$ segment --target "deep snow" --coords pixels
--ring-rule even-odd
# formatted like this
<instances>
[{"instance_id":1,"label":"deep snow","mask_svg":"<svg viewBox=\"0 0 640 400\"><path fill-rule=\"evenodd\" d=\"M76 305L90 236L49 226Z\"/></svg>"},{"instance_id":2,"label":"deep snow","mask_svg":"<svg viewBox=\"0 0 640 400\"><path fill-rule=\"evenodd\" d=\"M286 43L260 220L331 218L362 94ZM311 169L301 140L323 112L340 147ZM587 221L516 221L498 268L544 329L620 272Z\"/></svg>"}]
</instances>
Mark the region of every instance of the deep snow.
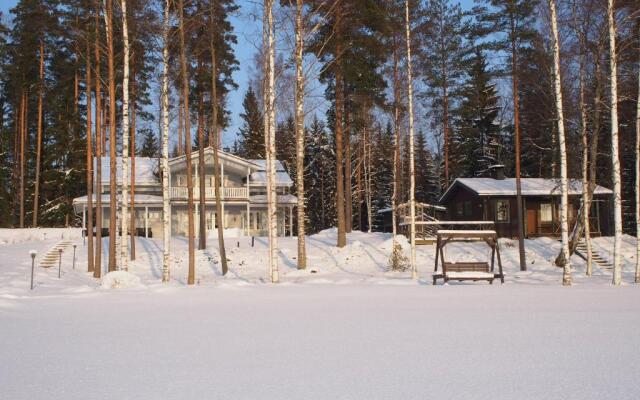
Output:
<instances>
[{"instance_id":1,"label":"deep snow","mask_svg":"<svg viewBox=\"0 0 640 400\"><path fill-rule=\"evenodd\" d=\"M0 288L0 399L191 399L214 398L268 399L417 399L432 398L481 399L637 399L640 395L637 373L640 367L640 288L633 284L612 288L610 272L596 268L594 277L584 278L584 263L574 256L574 287L561 287L561 270L551 265L560 244L550 239L527 240L528 272L518 272L516 242L501 240L506 284L471 283L430 286L434 246L419 247L419 281L410 281L409 274L386 271L391 245L390 235L353 232L345 249L335 249L335 231L326 231L308 238L309 268L304 272L295 270L295 238L280 238L281 284L267 284L265 239L257 239L252 249L249 239L228 239L230 275L222 278L214 237L209 242L210 250L198 252L197 287L186 287L186 242L179 239L173 240L172 283L161 284L161 241L150 239L137 240L138 261L131 263L130 274L121 274L117 290L105 280L102 286L86 273L85 252L78 230L47 230L46 241L40 231L0 230ZM76 271L71 269L72 250L64 253L62 279L57 279L57 270L36 268L36 289L29 292L30 249L38 250L38 259L64 236L78 244ZM456 244L446 252L449 258L463 261L488 256L489 250L479 244ZM632 282L635 238L625 237L625 282ZM604 251L612 247L610 238L598 238L595 247Z\"/></svg>"}]
</instances>

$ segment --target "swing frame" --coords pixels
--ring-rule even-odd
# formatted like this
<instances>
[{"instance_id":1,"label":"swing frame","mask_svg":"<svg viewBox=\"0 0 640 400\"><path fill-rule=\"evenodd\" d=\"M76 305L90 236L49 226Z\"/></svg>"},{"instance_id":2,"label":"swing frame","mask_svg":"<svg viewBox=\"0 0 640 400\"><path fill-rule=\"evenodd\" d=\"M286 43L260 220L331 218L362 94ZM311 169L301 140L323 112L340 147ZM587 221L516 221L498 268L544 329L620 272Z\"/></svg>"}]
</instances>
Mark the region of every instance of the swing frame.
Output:
<instances>
[{"instance_id":1,"label":"swing frame","mask_svg":"<svg viewBox=\"0 0 640 400\"><path fill-rule=\"evenodd\" d=\"M439 230L437 233L435 265L433 279L433 285L436 285L438 279L443 279L445 284L450 280L464 281L469 280L474 281L485 280L492 284L494 279L500 279L501 283L504 283L504 276L500 254L497 233L493 230ZM447 244L456 242L485 242L492 250L490 262L462 262L454 263L445 261L444 252L444 248ZM498 273L494 273L495 269L496 260L497 258ZM441 265L442 273L438 273L438 266Z\"/></svg>"}]
</instances>

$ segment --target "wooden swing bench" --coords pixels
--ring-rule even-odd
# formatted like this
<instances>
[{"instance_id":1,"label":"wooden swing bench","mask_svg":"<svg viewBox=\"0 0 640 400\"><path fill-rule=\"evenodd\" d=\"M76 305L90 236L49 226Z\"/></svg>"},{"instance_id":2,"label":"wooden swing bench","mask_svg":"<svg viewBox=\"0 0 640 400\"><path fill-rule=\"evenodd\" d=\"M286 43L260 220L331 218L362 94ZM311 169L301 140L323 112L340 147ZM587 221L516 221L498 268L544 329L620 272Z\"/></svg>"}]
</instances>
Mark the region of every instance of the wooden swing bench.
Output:
<instances>
[{"instance_id":1,"label":"wooden swing bench","mask_svg":"<svg viewBox=\"0 0 640 400\"><path fill-rule=\"evenodd\" d=\"M494 279L500 279L504 284L504 277L498 243L497 233L493 230L440 230L437 232L435 266L433 278L434 286L438 279L442 279L446 284L449 280L462 281L478 281L485 280L492 284ZM454 242L481 242L485 242L492 250L490 263L477 261L469 262L446 262L444 256L444 247L448 244ZM499 273L494 273L495 260L497 259ZM438 273L438 266L441 265L442 273Z\"/></svg>"}]
</instances>

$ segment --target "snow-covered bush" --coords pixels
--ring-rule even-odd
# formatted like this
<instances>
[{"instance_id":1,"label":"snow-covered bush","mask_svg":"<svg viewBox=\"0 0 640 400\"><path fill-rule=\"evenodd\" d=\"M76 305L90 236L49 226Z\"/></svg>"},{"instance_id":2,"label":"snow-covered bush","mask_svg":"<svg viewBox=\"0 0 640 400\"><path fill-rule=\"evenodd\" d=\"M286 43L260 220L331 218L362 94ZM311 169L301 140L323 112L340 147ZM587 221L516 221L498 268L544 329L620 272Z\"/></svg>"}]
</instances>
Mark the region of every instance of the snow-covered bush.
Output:
<instances>
[{"instance_id":1,"label":"snow-covered bush","mask_svg":"<svg viewBox=\"0 0 640 400\"><path fill-rule=\"evenodd\" d=\"M410 266L408 258L404 254L403 249L400 243L396 243L392 251L391 256L389 260L389 269L392 271L398 271L403 272L408 270Z\"/></svg>"},{"instance_id":2,"label":"snow-covered bush","mask_svg":"<svg viewBox=\"0 0 640 400\"><path fill-rule=\"evenodd\" d=\"M137 287L141 286L140 278L137 276L127 271L114 271L110 272L103 277L101 281L101 287L105 289L126 288L130 288Z\"/></svg>"}]
</instances>

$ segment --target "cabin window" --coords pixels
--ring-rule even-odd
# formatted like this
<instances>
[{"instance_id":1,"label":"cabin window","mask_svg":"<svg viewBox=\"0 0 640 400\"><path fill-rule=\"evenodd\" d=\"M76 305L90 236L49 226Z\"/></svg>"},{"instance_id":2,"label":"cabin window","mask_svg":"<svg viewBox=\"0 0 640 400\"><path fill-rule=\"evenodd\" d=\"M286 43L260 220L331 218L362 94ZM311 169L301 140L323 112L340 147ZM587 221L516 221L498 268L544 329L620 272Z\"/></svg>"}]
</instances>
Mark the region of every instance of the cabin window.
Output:
<instances>
[{"instance_id":1,"label":"cabin window","mask_svg":"<svg viewBox=\"0 0 640 400\"><path fill-rule=\"evenodd\" d=\"M177 186L187 186L186 177L186 175L178 175L177 178Z\"/></svg>"},{"instance_id":2,"label":"cabin window","mask_svg":"<svg viewBox=\"0 0 640 400\"><path fill-rule=\"evenodd\" d=\"M544 204L540 204L540 219L541 223L551 223L552 221L552 205L549 203L542 203Z\"/></svg>"},{"instance_id":3,"label":"cabin window","mask_svg":"<svg viewBox=\"0 0 640 400\"><path fill-rule=\"evenodd\" d=\"M473 212L472 207L472 202L470 201L465 201L463 205L464 209L464 215L468 217L468 216L472 216Z\"/></svg>"},{"instance_id":4,"label":"cabin window","mask_svg":"<svg viewBox=\"0 0 640 400\"><path fill-rule=\"evenodd\" d=\"M509 200L497 200L495 204L496 204L496 221L499 222L509 222L510 220L510 205Z\"/></svg>"},{"instance_id":5,"label":"cabin window","mask_svg":"<svg viewBox=\"0 0 640 400\"><path fill-rule=\"evenodd\" d=\"M458 217L462 217L464 213L463 207L463 203L461 202L457 202L456 205L456 214Z\"/></svg>"}]
</instances>

